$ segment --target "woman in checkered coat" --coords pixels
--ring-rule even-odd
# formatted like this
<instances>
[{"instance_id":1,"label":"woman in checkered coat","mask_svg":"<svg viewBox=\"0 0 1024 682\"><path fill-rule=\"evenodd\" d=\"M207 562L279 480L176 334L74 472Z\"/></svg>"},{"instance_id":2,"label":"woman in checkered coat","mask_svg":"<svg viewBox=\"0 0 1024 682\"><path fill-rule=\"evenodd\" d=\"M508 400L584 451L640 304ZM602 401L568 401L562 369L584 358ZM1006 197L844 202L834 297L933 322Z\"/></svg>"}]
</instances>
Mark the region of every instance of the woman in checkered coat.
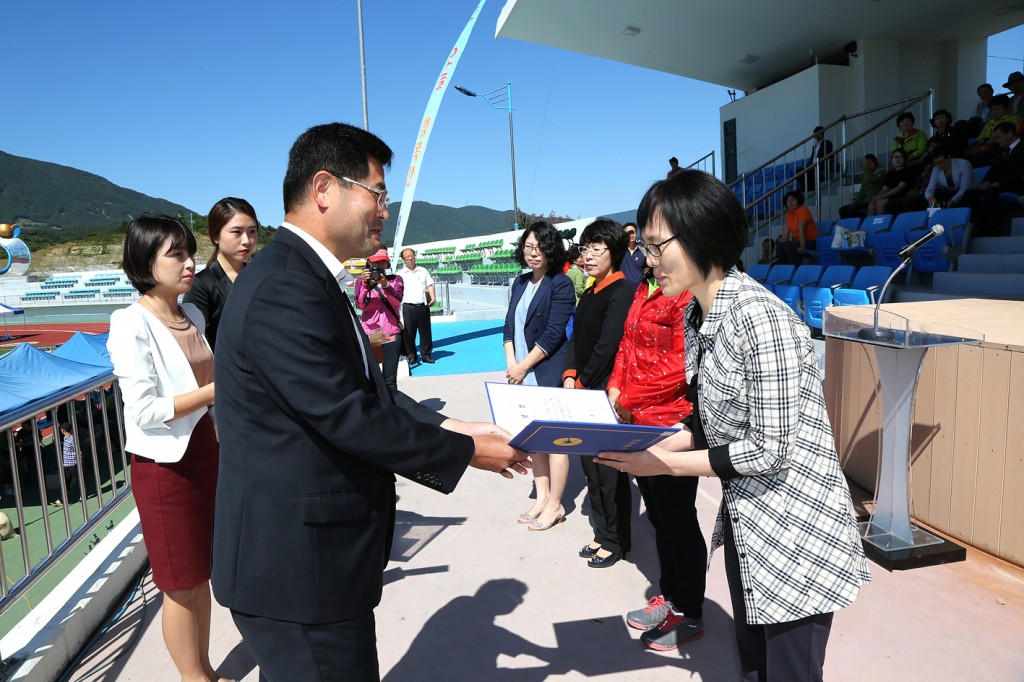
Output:
<instances>
[{"instance_id":1,"label":"woman in checkered coat","mask_svg":"<svg viewBox=\"0 0 1024 682\"><path fill-rule=\"evenodd\" d=\"M740 204L724 184L700 171L685 171L651 186L640 204L638 218L648 262L667 297L689 289L694 294L685 316L686 375L694 408L687 430L642 453L603 453L598 462L637 475L717 476L722 480L723 502L712 540L712 550L723 545L743 681L821 681L826 647L834 611L851 604L870 577L853 511L848 486L840 466L824 402L816 355L807 326L783 303L734 266L748 242L747 223Z\"/></svg>"}]
</instances>

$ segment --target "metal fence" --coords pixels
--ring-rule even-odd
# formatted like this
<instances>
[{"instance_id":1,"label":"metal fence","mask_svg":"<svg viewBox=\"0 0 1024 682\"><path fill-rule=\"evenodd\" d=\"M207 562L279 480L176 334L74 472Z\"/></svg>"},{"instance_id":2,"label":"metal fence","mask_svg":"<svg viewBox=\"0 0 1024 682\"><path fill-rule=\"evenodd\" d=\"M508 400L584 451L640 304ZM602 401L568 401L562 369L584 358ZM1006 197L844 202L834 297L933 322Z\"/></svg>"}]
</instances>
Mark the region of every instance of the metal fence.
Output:
<instances>
[{"instance_id":1,"label":"metal fence","mask_svg":"<svg viewBox=\"0 0 1024 682\"><path fill-rule=\"evenodd\" d=\"M0 522L0 535L6 538L0 544L0 615L37 581L79 540L104 521L108 514L130 494L130 472L124 449L123 413L117 380L110 374L97 383L67 390L46 400L31 404L5 417L0 426L0 481L4 511L10 521L10 531ZM62 423L70 425L70 434L77 453L75 465L64 467Z\"/></svg>"}]
</instances>

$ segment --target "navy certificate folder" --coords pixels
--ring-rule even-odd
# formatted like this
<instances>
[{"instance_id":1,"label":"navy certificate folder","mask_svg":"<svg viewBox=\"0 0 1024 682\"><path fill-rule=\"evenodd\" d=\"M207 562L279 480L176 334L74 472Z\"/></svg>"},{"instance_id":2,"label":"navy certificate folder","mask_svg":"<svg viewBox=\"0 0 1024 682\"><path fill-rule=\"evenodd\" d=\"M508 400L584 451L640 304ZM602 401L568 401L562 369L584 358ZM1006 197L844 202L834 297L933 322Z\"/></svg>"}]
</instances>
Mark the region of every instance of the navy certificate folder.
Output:
<instances>
[{"instance_id":1,"label":"navy certificate folder","mask_svg":"<svg viewBox=\"0 0 1024 682\"><path fill-rule=\"evenodd\" d=\"M537 420L532 422L510 441L509 445L525 452L534 453L571 454L589 456L594 456L603 451L630 452L643 450L678 431L673 428L624 424L607 424L559 422Z\"/></svg>"}]
</instances>

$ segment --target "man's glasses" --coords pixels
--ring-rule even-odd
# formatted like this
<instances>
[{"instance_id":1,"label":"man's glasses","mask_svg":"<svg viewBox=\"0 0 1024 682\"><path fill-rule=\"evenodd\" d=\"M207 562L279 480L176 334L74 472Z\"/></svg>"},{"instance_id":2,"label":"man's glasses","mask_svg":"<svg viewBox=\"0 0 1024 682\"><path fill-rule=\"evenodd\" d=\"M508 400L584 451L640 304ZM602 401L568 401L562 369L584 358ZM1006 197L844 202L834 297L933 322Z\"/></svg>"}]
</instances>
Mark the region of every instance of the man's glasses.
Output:
<instances>
[{"instance_id":1,"label":"man's glasses","mask_svg":"<svg viewBox=\"0 0 1024 682\"><path fill-rule=\"evenodd\" d=\"M384 210L388 205L389 196L387 190L382 190L365 184L341 175L333 171L327 170L328 172L344 181L354 184L367 190L376 195L378 210Z\"/></svg>"},{"instance_id":2,"label":"man's glasses","mask_svg":"<svg viewBox=\"0 0 1024 682\"><path fill-rule=\"evenodd\" d=\"M660 258L662 255L662 248L677 237L673 236L661 242L654 244L646 244L639 241L637 244L638 249L646 256L654 258Z\"/></svg>"}]
</instances>

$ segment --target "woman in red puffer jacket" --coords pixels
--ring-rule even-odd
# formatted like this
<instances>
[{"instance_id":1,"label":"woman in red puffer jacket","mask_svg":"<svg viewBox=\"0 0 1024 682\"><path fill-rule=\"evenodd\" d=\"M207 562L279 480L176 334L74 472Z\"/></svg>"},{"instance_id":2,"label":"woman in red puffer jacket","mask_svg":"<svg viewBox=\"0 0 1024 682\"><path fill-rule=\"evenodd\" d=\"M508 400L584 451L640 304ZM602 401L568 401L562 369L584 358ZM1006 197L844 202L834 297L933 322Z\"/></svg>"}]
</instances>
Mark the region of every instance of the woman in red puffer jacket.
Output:
<instances>
[{"instance_id":1,"label":"woman in red puffer jacket","mask_svg":"<svg viewBox=\"0 0 1024 682\"><path fill-rule=\"evenodd\" d=\"M688 291L673 297L666 297L648 270L636 291L626 321L624 333L607 390L620 420L641 425L668 426L677 424L693 410L687 398L688 386L685 380L684 313L692 295ZM672 609L700 622L706 582L707 546L699 526L695 505L698 477L663 476L637 477L637 482L646 506L648 519L654 527L661 573L659 594L652 596L645 606L627 614L627 623L633 628L647 631L641 639L649 649L662 650L682 645L660 630L662 624L668 630ZM702 631L686 639L702 637Z\"/></svg>"}]
</instances>

